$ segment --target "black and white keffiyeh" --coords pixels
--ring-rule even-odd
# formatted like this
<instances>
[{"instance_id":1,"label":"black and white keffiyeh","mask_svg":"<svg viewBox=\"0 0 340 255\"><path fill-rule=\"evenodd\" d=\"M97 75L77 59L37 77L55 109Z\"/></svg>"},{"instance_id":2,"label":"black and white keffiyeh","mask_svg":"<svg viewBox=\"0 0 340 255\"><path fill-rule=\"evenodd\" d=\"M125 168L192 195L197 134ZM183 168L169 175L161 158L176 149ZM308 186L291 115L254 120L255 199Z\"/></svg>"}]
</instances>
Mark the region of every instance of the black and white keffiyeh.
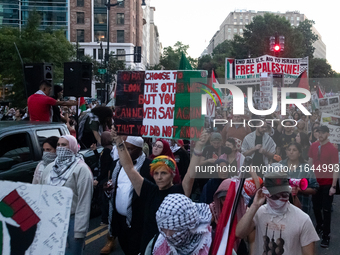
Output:
<instances>
[{"instance_id":1,"label":"black and white keffiyeh","mask_svg":"<svg viewBox=\"0 0 340 255\"><path fill-rule=\"evenodd\" d=\"M50 173L49 178L49 183L47 184L54 186L63 186L77 164L81 158L77 157L75 153L69 149L64 147L57 147L56 151L57 157Z\"/></svg>"},{"instance_id":2,"label":"black and white keffiyeh","mask_svg":"<svg viewBox=\"0 0 340 255\"><path fill-rule=\"evenodd\" d=\"M49 164L53 162L56 158L57 154L56 156L56 153L50 152L43 152L42 161L42 165L45 167Z\"/></svg>"},{"instance_id":3,"label":"black and white keffiyeh","mask_svg":"<svg viewBox=\"0 0 340 255\"><path fill-rule=\"evenodd\" d=\"M113 199L115 199L116 195L116 193L115 195L118 178L118 176L120 172L122 167L119 160L118 160L112 174L112 180L113 188L111 196L111 203L109 209L109 217L111 220L113 213L113 206L112 206L114 203ZM131 184L131 188L129 196L129 202L127 210L126 222L129 227L131 226L132 214L132 208L131 203L134 189L132 185ZM136 162L134 162L134 167L137 171L139 173L142 166L146 158L146 156L143 152L141 156L137 158ZM111 225L109 221L109 229L111 229Z\"/></svg>"},{"instance_id":4,"label":"black and white keffiyeh","mask_svg":"<svg viewBox=\"0 0 340 255\"><path fill-rule=\"evenodd\" d=\"M198 254L200 250L206 246L211 244L211 234L210 230L211 214L208 204L194 203L187 197L181 194L170 194L163 201L156 214L157 225L161 234L158 238L155 245L154 250L155 252L163 243L166 240L171 250L169 254L190 254L194 255ZM167 236L162 230L172 230L176 231L173 235Z\"/></svg>"}]
</instances>

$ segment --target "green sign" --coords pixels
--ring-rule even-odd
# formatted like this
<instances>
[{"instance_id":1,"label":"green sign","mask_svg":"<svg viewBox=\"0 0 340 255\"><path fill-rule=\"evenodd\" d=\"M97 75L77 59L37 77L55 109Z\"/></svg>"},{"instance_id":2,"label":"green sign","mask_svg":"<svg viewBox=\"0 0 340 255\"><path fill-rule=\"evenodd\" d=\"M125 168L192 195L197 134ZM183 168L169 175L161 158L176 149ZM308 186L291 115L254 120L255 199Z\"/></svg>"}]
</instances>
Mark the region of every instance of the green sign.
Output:
<instances>
[{"instance_id":1,"label":"green sign","mask_svg":"<svg viewBox=\"0 0 340 255\"><path fill-rule=\"evenodd\" d=\"M108 71L105 69L98 69L98 73L100 74L104 74Z\"/></svg>"}]
</instances>

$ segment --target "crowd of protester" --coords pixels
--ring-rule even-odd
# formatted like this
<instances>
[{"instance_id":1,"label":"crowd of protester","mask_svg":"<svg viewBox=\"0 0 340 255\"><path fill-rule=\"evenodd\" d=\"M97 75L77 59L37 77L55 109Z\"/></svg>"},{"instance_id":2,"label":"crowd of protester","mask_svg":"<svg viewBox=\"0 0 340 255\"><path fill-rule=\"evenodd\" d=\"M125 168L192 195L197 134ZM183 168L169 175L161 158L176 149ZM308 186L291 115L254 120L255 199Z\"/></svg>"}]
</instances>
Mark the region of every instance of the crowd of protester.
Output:
<instances>
[{"instance_id":1,"label":"crowd of protester","mask_svg":"<svg viewBox=\"0 0 340 255\"><path fill-rule=\"evenodd\" d=\"M243 194L241 201L233 253L238 255L247 254L314 254L316 242L321 239L320 246L326 248L330 246L332 204L338 180L337 172L322 173L311 170L320 167L339 169L338 146L329 142L330 131L327 126L320 125L320 115L317 111L307 117L294 108L290 108L289 116L281 116L276 112L271 116L234 116L221 112L225 117L239 123L232 126L228 124L216 128L206 127L197 141L162 139L155 139L133 136L119 135L114 128L114 109L101 105L87 105L87 110L80 114L77 124L73 101L62 101L62 88L54 88L55 94L54 100L46 99L51 84L43 83L37 96L44 99L39 103L47 106L39 108L44 118L66 123L71 134L60 137L49 137L43 143L43 156L35 171L32 183L70 187L73 191L73 196L66 254L82 254L93 203L98 203L101 215L101 224L108 226L107 244L100 250L100 254L109 254L114 251L117 239L123 251L126 255L143 254L195 254L199 255L210 254L213 248L214 237L218 235L220 219L224 205L233 202L227 199L230 184L239 178L246 157L251 158L252 171L245 175L246 180L253 180L256 191L251 195ZM220 172L213 178L198 178L196 166L234 167L237 172ZM80 148L92 150L96 154L97 162L94 166L87 166L79 152ZM290 185L289 180L306 178L309 184L305 189ZM264 125L253 128L241 123L249 118L263 120ZM27 113L18 109L7 109L3 116L11 115L23 119ZM268 165L282 169L286 166L290 171L254 171ZM31 114L38 109L29 99L28 108ZM279 121L273 123L267 119L283 119L287 119L283 127ZM75 139L78 130L78 141Z\"/></svg>"}]
</instances>

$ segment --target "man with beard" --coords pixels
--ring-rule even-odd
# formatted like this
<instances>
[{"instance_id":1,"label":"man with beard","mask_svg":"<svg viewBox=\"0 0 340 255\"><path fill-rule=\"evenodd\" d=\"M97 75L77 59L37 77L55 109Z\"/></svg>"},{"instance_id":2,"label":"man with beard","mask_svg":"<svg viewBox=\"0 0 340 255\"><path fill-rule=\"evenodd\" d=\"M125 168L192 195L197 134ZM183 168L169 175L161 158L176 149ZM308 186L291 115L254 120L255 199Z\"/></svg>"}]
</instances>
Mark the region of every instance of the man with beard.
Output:
<instances>
[{"instance_id":1,"label":"man with beard","mask_svg":"<svg viewBox=\"0 0 340 255\"><path fill-rule=\"evenodd\" d=\"M255 231L255 240L253 250L250 254L274 254L279 255L284 254L305 255L314 254L315 246L315 242L319 240L318 236L314 228L309 215L293 205L289 204L289 195L291 191L288 181L288 174L278 171L265 173L264 187L258 190L255 196L254 201L246 213L239 222L236 229L236 236L240 238L245 238L253 231ZM267 204L263 205L266 200Z\"/></svg>"},{"instance_id":2,"label":"man with beard","mask_svg":"<svg viewBox=\"0 0 340 255\"><path fill-rule=\"evenodd\" d=\"M265 123L262 127L257 127L255 131L249 134L244 138L241 149L244 156L250 156L254 159L252 165L260 167L264 165L268 165L269 161L275 154L275 149L276 145L272 138L268 135L267 130L267 126ZM259 122L252 125L258 126ZM258 175L262 178L262 174Z\"/></svg>"},{"instance_id":3,"label":"man with beard","mask_svg":"<svg viewBox=\"0 0 340 255\"><path fill-rule=\"evenodd\" d=\"M109 222L109 228L110 234L108 237L108 242L101 251L101 254L109 254L112 250L114 246L114 237L118 237L119 242L122 249L126 255L135 255L139 254L140 250L143 227L144 213L143 205L140 199L134 190L130 180L118 160L115 162L115 166L112 175L112 187L114 187L112 191L111 198ZM126 147L133 161L134 167L143 177L153 182L153 179L150 175L150 168L151 160L146 158L146 156L142 150L144 142L141 137L132 136L128 136L125 142Z\"/></svg>"}]
</instances>

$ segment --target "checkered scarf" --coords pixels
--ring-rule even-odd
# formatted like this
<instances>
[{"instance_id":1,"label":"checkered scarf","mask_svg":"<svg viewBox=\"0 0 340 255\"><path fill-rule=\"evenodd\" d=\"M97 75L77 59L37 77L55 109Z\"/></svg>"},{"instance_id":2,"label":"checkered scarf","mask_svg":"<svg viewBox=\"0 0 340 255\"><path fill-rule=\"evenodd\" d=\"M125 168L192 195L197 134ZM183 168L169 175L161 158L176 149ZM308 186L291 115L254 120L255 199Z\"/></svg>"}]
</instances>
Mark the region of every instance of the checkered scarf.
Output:
<instances>
[{"instance_id":1,"label":"checkered scarf","mask_svg":"<svg viewBox=\"0 0 340 255\"><path fill-rule=\"evenodd\" d=\"M165 239L170 249L169 254L189 254L193 255L197 254L201 254L200 251L211 244L211 234L210 229L211 213L208 204L200 204L194 203L187 197L181 194L170 194L163 201L156 214L156 218L159 230L161 234L156 242L153 254L157 255L162 253L162 246L164 246ZM167 237L163 230L164 229L177 231L172 235Z\"/></svg>"},{"instance_id":2,"label":"checkered scarf","mask_svg":"<svg viewBox=\"0 0 340 255\"><path fill-rule=\"evenodd\" d=\"M73 151L67 148L63 147L57 147L56 151L57 157L50 173L49 180L49 184L55 186L63 186L79 161L81 159L75 155Z\"/></svg>"}]
</instances>

